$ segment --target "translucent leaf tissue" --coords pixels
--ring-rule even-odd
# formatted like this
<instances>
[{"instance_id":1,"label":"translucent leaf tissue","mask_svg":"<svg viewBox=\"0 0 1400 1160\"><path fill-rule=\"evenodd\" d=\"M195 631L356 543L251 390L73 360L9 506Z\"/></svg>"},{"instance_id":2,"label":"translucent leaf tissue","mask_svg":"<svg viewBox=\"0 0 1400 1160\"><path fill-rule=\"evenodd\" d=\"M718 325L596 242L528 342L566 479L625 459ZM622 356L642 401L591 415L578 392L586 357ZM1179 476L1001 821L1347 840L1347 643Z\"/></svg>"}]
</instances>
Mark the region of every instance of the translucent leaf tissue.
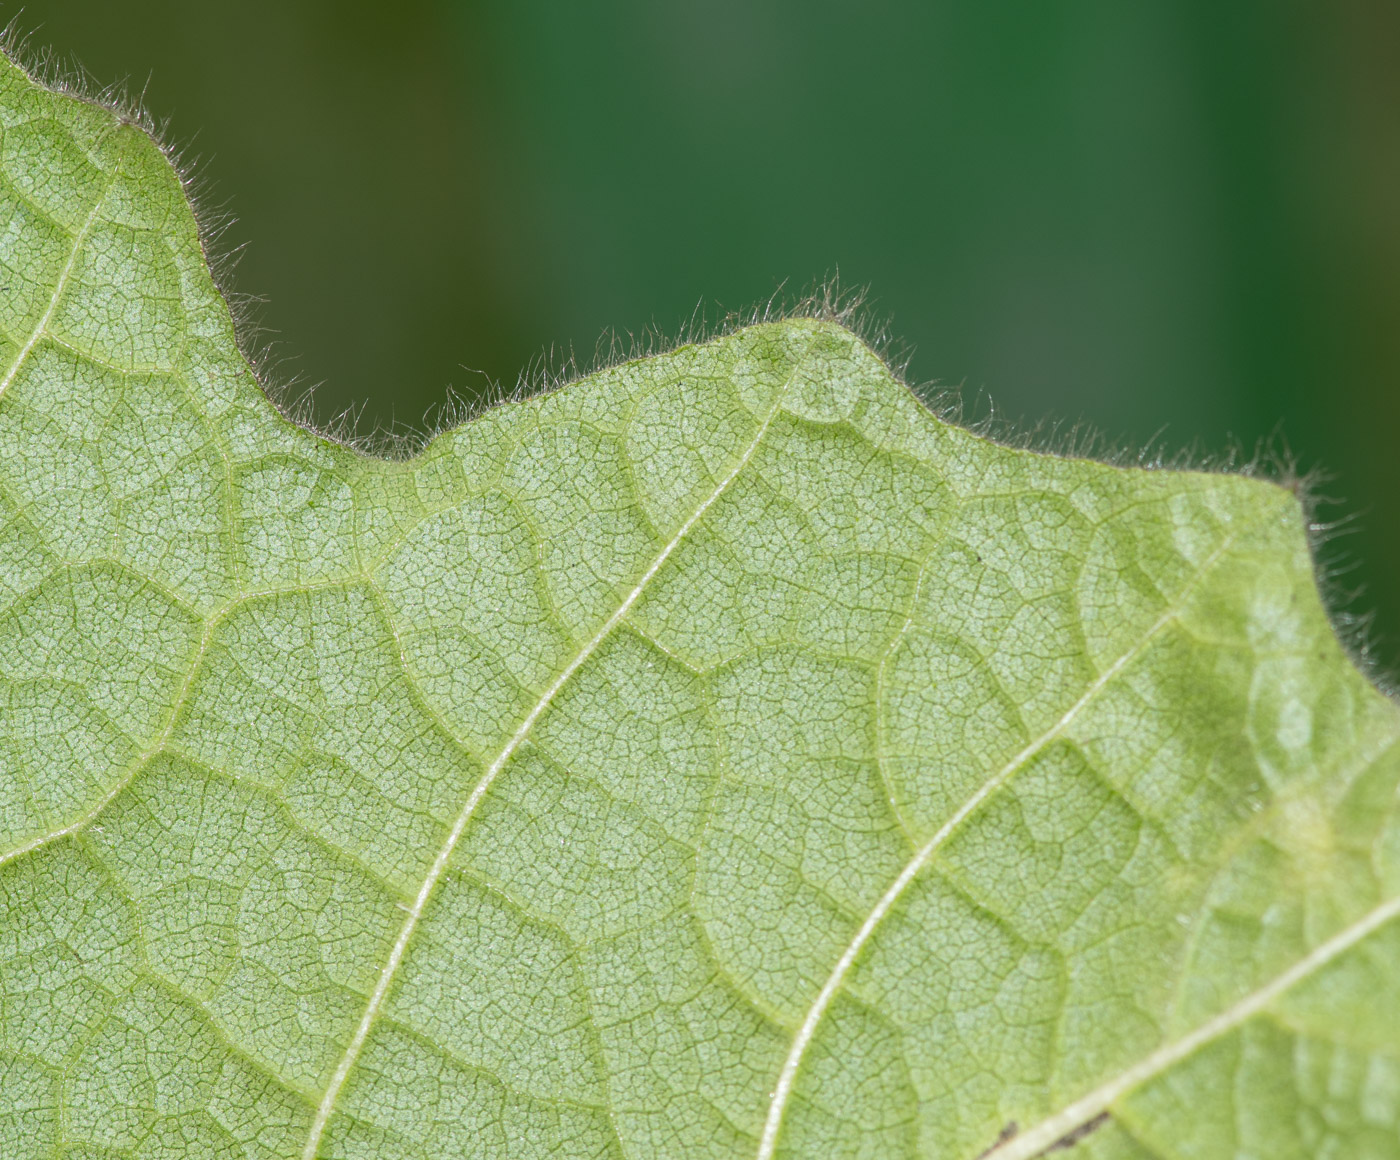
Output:
<instances>
[{"instance_id":1,"label":"translucent leaf tissue","mask_svg":"<svg viewBox=\"0 0 1400 1160\"><path fill-rule=\"evenodd\" d=\"M240 350L177 173L145 132L98 105L49 90L4 61L0 82L0 1157L430 1160L457 1157L1029 1160L1053 1149L1096 1160L1400 1159L1400 707L1370 684L1339 646L1317 594L1299 500L1286 488L1245 476L1122 468L1000 447L936 418L855 335L834 320L796 317L610 368L440 434L411 460L373 459L292 424L268 401Z\"/></svg>"}]
</instances>

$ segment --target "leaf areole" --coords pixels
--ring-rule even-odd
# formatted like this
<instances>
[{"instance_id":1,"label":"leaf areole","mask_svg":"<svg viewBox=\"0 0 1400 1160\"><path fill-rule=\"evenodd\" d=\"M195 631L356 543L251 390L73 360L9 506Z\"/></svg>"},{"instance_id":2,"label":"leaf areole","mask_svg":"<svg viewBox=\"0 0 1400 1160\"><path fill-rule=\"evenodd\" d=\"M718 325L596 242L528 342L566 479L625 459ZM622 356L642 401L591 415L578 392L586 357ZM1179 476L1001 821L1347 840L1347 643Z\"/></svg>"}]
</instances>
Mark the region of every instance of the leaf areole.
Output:
<instances>
[{"instance_id":1,"label":"leaf areole","mask_svg":"<svg viewBox=\"0 0 1400 1160\"><path fill-rule=\"evenodd\" d=\"M412 460L375 460L286 421L242 357L177 174L143 129L97 105L44 88L8 62L0 68L0 693L0 1155L189 1158L686 1157L1173 1157L1400 1155L1400 714L1339 648L1317 595L1298 500L1285 488L1234 475L1128 469L1004 448L935 418L839 320L797 316L611 367L439 434Z\"/></svg>"}]
</instances>

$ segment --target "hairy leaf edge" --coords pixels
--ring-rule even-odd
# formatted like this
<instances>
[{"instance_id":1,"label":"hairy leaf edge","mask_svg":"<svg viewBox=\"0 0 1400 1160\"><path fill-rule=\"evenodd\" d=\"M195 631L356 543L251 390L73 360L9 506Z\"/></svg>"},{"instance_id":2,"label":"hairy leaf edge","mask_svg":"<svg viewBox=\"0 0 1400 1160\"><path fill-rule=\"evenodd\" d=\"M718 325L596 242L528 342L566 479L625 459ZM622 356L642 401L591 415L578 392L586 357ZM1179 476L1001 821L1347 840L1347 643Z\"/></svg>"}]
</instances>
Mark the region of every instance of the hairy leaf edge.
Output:
<instances>
[{"instance_id":1,"label":"hairy leaf edge","mask_svg":"<svg viewBox=\"0 0 1400 1160\"><path fill-rule=\"evenodd\" d=\"M125 81L103 85L82 66L32 43L32 34L23 30L20 12L0 32L0 52L37 87L106 110L118 123L140 129L161 152L175 173L194 218L200 247L215 288L226 307L239 352L265 397L285 421L326 443L366 458L407 464L431 454L437 440L464 428L489 411L549 394L614 368L721 339L751 327L797 319L829 322L850 332L930 414L984 442L1010 450L1135 470L1239 475L1276 486L1292 494L1310 552L1317 595L1338 642L1361 673L1379 692L1400 704L1400 673L1383 669L1372 654L1372 612L1351 610L1360 594L1343 588L1340 577L1355 560L1330 548L1346 519L1326 521L1317 518L1320 506L1339 503L1319 491L1329 478L1326 469L1300 470L1296 458L1278 436L1250 450L1235 441L1216 454L1195 446L1166 454L1155 436L1142 446L1111 440L1089 424L1044 420L1027 426L994 413L968 422L962 396L936 382L916 383L907 376L910 353L886 318L873 311L865 288L843 288L836 273L793 296L781 286L767 302L710 321L698 310L673 333L652 327L641 333L603 333L592 357L581 364L572 350L561 360L543 354L522 370L511 389L492 381L482 399L467 401L449 390L421 427L398 425L360 431L360 414L354 405L325 423L313 415L314 387L297 392L297 381L279 379L278 360L255 312L262 297L238 290L235 277L241 246L226 246L224 237L236 220L228 209L212 204L211 187L198 173L198 164L170 134L168 121L157 119Z\"/></svg>"},{"instance_id":2,"label":"hairy leaf edge","mask_svg":"<svg viewBox=\"0 0 1400 1160\"><path fill-rule=\"evenodd\" d=\"M621 344L614 334L584 369L570 356L562 366L535 365L523 371L514 389L468 407L450 398L429 432L384 430L359 434L353 409L327 425L314 422L307 393L293 398L290 385L276 382L274 362L250 307L255 301L232 288L237 251L221 251L217 243L234 219L205 207L203 186L165 128L121 86L99 88L90 76L42 53L25 63L26 38L17 32L17 19L0 32L0 52L38 88L106 110L118 124L138 128L155 144L175 172L194 219L203 259L228 314L240 354L263 393L283 420L325 442L366 458L409 463L429 454L437 440L468 425L488 411L561 390L613 368L722 338L756 326L803 318L833 324L849 331L934 418L1008 451L1098 463L1126 470L1242 475L1288 492L1310 550L1316 597L1341 647L1375 689L1398 704L1396 683L1370 661L1364 636L1367 625L1339 608L1333 574L1319 554L1332 528L1315 520L1320 474L1300 474L1290 456L1262 447L1248 460L1237 449L1214 461L1189 452L1167 460L1151 449L1114 448L1085 427L1017 429L993 418L966 425L958 398L908 381L905 361L885 325L869 311L862 292L843 291L834 277L794 300L774 299L746 313L731 313L713 325L694 317L673 339L654 329ZM1131 1070L1024 1132L994 1144L988 1155L1023 1160L1042 1155L1109 1111L1116 1100L1220 1036L1400 913L1400 899L1390 899L1330 939L1306 958L1199 1029L1163 1047ZM711 495L688 518L619 607L552 683L474 788L422 885L343 1059L319 1104L304 1155L314 1157L342 1086L353 1068L425 904L482 796L554 697L626 613L690 527L728 487L760 442L774 413ZM1075 715L1157 633L1158 622L1142 642L1108 669L1050 732L1012 759L917 852L880 901L838 962L799 1030L775 1086L757 1160L767 1160L776 1150L786 1103L810 1037L868 937L908 885L967 814ZM1 864L84 827L126 786L125 778L80 820L6 854ZM81 236L58 282L61 291L81 243ZM178 713L173 712L153 748L163 745ZM60 296L57 291L35 334L41 333ZM204 652L215 617L198 648Z\"/></svg>"}]
</instances>

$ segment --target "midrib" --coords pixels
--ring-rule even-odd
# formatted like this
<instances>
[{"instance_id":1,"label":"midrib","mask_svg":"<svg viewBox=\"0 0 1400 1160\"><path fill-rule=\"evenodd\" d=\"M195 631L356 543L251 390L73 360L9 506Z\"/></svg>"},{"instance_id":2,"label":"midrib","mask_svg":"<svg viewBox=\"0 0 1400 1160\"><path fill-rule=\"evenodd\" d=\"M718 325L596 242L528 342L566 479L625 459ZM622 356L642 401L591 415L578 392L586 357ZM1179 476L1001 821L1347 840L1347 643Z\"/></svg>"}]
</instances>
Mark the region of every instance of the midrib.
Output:
<instances>
[{"instance_id":1,"label":"midrib","mask_svg":"<svg viewBox=\"0 0 1400 1160\"><path fill-rule=\"evenodd\" d=\"M557 695L623 620L662 567L706 512L724 495L752 459L766 435L803 361L799 356L787 381L777 390L772 403L752 439L722 479L676 531L609 618L579 650L540 697L475 785L432 863L412 903L351 1040L341 1058L317 1108L303 1151L303 1160L314 1160L339 1096L369 1036L427 904L456 847L484 796Z\"/></svg>"}]
</instances>

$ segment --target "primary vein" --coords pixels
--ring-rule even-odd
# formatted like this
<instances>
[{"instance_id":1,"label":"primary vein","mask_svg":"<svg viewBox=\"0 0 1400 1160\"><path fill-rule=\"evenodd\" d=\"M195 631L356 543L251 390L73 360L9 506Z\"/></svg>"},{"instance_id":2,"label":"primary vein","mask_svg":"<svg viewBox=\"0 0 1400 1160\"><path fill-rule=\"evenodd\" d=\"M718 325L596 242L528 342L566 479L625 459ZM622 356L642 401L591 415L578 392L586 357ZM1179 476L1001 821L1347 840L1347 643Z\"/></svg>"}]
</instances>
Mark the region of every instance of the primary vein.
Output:
<instances>
[{"instance_id":1,"label":"primary vein","mask_svg":"<svg viewBox=\"0 0 1400 1160\"><path fill-rule=\"evenodd\" d=\"M728 471L667 542L611 616L579 649L572 659L546 689L475 785L432 863L412 903L351 1040L345 1050L320 1101L303 1150L303 1160L314 1160L336 1101L365 1044L427 904L465 830L489 788L561 690L631 610L654 577L699 520L721 498L754 456L779 410L788 384L783 385L747 447Z\"/></svg>"},{"instance_id":2,"label":"primary vein","mask_svg":"<svg viewBox=\"0 0 1400 1160\"><path fill-rule=\"evenodd\" d=\"M1118 674L1142 653L1156 636L1178 615L1180 604L1226 551L1236 536L1230 535L1212 552L1173 604L1149 627L1137 643L1118 658L1093 681L1079 699L1046 730L1027 745L973 793L915 853L879 899L837 961L795 1034L772 1094L756 1160L772 1160L798 1071L816 1030L867 942L906 890L958 827L1013 775L1059 736ZM896 638L895 645L906 634L914 618L912 611Z\"/></svg>"}]
</instances>

